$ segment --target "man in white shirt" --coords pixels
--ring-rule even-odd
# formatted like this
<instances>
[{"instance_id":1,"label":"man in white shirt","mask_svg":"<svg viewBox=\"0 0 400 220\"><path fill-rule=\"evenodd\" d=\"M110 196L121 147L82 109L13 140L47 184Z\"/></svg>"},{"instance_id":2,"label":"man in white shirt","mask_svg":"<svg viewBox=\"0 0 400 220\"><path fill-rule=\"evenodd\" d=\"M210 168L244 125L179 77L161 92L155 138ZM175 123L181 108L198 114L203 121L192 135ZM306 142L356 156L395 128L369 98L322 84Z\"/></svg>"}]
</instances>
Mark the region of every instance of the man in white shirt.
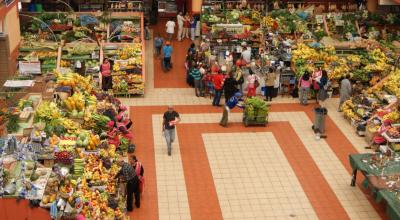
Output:
<instances>
[{"instance_id":1,"label":"man in white shirt","mask_svg":"<svg viewBox=\"0 0 400 220\"><path fill-rule=\"evenodd\" d=\"M168 37L168 38L171 42L174 33L174 29L176 25L172 18L166 23L166 30Z\"/></svg>"},{"instance_id":2,"label":"man in white shirt","mask_svg":"<svg viewBox=\"0 0 400 220\"><path fill-rule=\"evenodd\" d=\"M183 18L182 12L179 12L177 16L178 30L177 40L180 41L182 40L183 29L184 21L184 16Z\"/></svg>"},{"instance_id":3,"label":"man in white shirt","mask_svg":"<svg viewBox=\"0 0 400 220\"><path fill-rule=\"evenodd\" d=\"M246 48L247 49L242 52L242 57L245 62L246 60L246 63L250 63L251 61L251 47L247 46Z\"/></svg>"}]
</instances>

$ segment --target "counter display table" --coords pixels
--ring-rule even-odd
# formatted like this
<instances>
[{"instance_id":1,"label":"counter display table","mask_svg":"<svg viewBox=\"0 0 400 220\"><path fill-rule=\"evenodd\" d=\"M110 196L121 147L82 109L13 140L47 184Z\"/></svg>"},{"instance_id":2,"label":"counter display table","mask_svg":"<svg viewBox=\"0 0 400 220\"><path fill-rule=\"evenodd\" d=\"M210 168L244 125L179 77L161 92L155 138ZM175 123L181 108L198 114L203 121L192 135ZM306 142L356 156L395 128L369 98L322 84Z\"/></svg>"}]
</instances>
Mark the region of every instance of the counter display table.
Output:
<instances>
[{"instance_id":1,"label":"counter display table","mask_svg":"<svg viewBox=\"0 0 400 220\"><path fill-rule=\"evenodd\" d=\"M386 212L390 220L400 219L400 154L396 153L390 156L379 153L375 154L371 154L354 154L349 156L349 160L353 171L351 186L355 186L357 171L360 170L366 178L363 183L364 187L369 187L375 194L375 200L379 203L385 200L386 208Z\"/></svg>"}]
</instances>

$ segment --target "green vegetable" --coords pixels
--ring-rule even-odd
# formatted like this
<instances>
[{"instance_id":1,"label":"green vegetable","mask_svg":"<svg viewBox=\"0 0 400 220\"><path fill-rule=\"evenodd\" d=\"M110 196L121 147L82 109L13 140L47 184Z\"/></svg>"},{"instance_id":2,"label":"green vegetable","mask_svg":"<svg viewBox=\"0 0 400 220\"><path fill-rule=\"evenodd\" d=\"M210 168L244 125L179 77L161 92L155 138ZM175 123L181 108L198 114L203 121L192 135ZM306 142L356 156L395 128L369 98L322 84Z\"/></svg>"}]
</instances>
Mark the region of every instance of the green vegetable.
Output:
<instances>
[{"instance_id":1,"label":"green vegetable","mask_svg":"<svg viewBox=\"0 0 400 220\"><path fill-rule=\"evenodd\" d=\"M265 122L269 111L267 103L261 99L256 97L252 97L245 100L245 113L246 117L250 120L255 120L258 122Z\"/></svg>"},{"instance_id":2,"label":"green vegetable","mask_svg":"<svg viewBox=\"0 0 400 220\"><path fill-rule=\"evenodd\" d=\"M19 119L19 115L10 114L8 117L8 121L7 126L6 125L7 131L8 133L12 133L17 132L20 127L18 123Z\"/></svg>"}]
</instances>

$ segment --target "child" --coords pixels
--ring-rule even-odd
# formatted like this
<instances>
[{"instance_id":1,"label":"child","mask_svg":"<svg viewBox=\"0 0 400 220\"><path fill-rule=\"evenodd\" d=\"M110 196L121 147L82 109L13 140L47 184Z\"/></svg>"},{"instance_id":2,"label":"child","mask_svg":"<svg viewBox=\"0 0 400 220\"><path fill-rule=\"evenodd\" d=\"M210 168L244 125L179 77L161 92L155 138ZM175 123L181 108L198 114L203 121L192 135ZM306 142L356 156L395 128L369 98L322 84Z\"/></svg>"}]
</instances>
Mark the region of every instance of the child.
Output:
<instances>
[{"instance_id":1,"label":"child","mask_svg":"<svg viewBox=\"0 0 400 220\"><path fill-rule=\"evenodd\" d=\"M160 53L161 55L161 51L163 44L164 40L157 32L154 39L154 44L157 57L159 57Z\"/></svg>"}]
</instances>

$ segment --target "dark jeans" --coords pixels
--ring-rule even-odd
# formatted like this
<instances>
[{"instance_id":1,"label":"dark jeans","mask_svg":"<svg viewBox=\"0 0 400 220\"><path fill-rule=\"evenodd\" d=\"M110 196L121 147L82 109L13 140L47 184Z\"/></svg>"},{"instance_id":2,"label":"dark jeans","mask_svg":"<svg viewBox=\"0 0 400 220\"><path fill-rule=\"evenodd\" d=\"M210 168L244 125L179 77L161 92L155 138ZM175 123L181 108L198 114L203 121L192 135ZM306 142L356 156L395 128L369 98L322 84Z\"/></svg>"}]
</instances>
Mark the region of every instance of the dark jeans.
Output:
<instances>
[{"instance_id":1,"label":"dark jeans","mask_svg":"<svg viewBox=\"0 0 400 220\"><path fill-rule=\"evenodd\" d=\"M203 95L202 88L202 83L201 79L197 80L194 80L195 92L196 96L201 96Z\"/></svg>"},{"instance_id":2,"label":"dark jeans","mask_svg":"<svg viewBox=\"0 0 400 220\"><path fill-rule=\"evenodd\" d=\"M112 89L112 76L102 76L102 87L103 91L109 91L107 90Z\"/></svg>"},{"instance_id":3,"label":"dark jeans","mask_svg":"<svg viewBox=\"0 0 400 220\"><path fill-rule=\"evenodd\" d=\"M139 185L139 181L137 177L136 177L127 182L127 211L133 211L133 193L135 197L135 206L138 208L140 208L140 196Z\"/></svg>"},{"instance_id":4,"label":"dark jeans","mask_svg":"<svg viewBox=\"0 0 400 220\"><path fill-rule=\"evenodd\" d=\"M164 65L165 69L169 70L170 69L172 68L171 63L171 57L164 57Z\"/></svg>"},{"instance_id":5,"label":"dark jeans","mask_svg":"<svg viewBox=\"0 0 400 220\"><path fill-rule=\"evenodd\" d=\"M272 86L266 86L265 97L266 95L266 100L268 101L272 101L272 100L274 93L274 87Z\"/></svg>"},{"instance_id":6,"label":"dark jeans","mask_svg":"<svg viewBox=\"0 0 400 220\"><path fill-rule=\"evenodd\" d=\"M157 46L155 47L156 51L156 55L159 56L161 53L161 48L163 47L159 46Z\"/></svg>"},{"instance_id":7,"label":"dark jeans","mask_svg":"<svg viewBox=\"0 0 400 220\"><path fill-rule=\"evenodd\" d=\"M219 90L215 89L215 93L213 101L213 106L218 106L220 105L220 101L222 94L222 90Z\"/></svg>"}]
</instances>

